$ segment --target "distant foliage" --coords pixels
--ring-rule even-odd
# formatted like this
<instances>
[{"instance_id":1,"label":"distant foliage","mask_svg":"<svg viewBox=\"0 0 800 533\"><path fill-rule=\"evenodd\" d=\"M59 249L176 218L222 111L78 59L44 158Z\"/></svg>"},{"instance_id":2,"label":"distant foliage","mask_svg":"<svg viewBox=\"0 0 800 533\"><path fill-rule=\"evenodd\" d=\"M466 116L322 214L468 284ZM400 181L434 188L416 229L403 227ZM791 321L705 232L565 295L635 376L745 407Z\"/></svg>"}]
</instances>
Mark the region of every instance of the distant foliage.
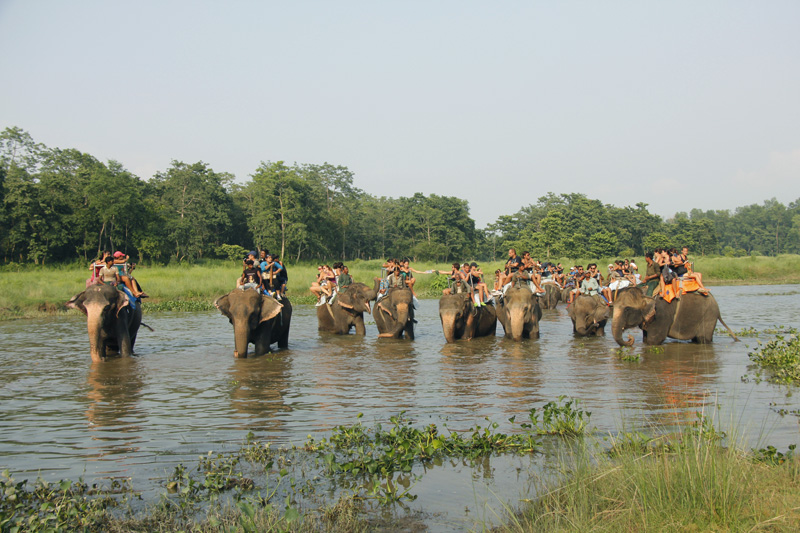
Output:
<instances>
[{"instance_id":1,"label":"distant foliage","mask_svg":"<svg viewBox=\"0 0 800 533\"><path fill-rule=\"evenodd\" d=\"M536 258L634 256L656 247L689 246L692 255L722 254L732 257L800 253L800 199L786 206L774 199L734 210L680 212L667 221L649 212L645 203L620 208L576 193L556 195L551 192L513 214L503 215L483 230L476 229L466 201L453 196L417 193L403 198L374 197L355 187L353 173L346 167L328 163L287 165L282 161L262 163L244 184L235 183L231 174L214 170L206 163L175 162L145 181L114 160L104 163L78 150L45 147L17 126L0 132L0 251L4 262L35 263L89 261L105 250L121 250L138 261L181 262L213 257L231 259L238 256L231 247L267 249L289 261L371 259L393 257L443 263L470 258L494 260L504 257L509 247L531 252Z\"/></svg>"}]
</instances>

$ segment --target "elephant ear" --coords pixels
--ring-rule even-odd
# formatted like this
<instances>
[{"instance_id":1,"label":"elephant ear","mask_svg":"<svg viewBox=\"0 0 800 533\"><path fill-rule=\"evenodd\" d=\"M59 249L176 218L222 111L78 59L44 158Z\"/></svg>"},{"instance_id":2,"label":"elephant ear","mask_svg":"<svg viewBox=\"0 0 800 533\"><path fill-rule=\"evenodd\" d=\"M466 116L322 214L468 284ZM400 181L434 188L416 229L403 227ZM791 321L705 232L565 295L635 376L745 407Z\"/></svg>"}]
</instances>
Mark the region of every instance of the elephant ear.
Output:
<instances>
[{"instance_id":1,"label":"elephant ear","mask_svg":"<svg viewBox=\"0 0 800 533\"><path fill-rule=\"evenodd\" d=\"M351 311L354 307L352 294L350 294L350 290L344 293L340 292L337 297L337 300L340 306Z\"/></svg>"},{"instance_id":2,"label":"elephant ear","mask_svg":"<svg viewBox=\"0 0 800 533\"><path fill-rule=\"evenodd\" d=\"M283 305L270 296L262 296L262 299L260 315L260 323L273 319L281 312Z\"/></svg>"},{"instance_id":3,"label":"elephant ear","mask_svg":"<svg viewBox=\"0 0 800 533\"><path fill-rule=\"evenodd\" d=\"M230 319L231 318L230 307L229 299L227 294L220 297L214 301L214 306L224 315Z\"/></svg>"},{"instance_id":4,"label":"elephant ear","mask_svg":"<svg viewBox=\"0 0 800 533\"><path fill-rule=\"evenodd\" d=\"M116 316L119 316L120 311L129 305L129 301L127 296L121 291L117 291L117 297L115 305L116 309Z\"/></svg>"},{"instance_id":5,"label":"elephant ear","mask_svg":"<svg viewBox=\"0 0 800 533\"><path fill-rule=\"evenodd\" d=\"M379 309L393 318L394 318L394 315L391 310L387 309L383 304L382 302L380 303L378 303L377 306Z\"/></svg>"},{"instance_id":6,"label":"elephant ear","mask_svg":"<svg viewBox=\"0 0 800 533\"><path fill-rule=\"evenodd\" d=\"M87 311L84 305L85 295L85 290L69 300L65 305L67 308L74 309L78 309L86 315L88 315Z\"/></svg>"}]
</instances>

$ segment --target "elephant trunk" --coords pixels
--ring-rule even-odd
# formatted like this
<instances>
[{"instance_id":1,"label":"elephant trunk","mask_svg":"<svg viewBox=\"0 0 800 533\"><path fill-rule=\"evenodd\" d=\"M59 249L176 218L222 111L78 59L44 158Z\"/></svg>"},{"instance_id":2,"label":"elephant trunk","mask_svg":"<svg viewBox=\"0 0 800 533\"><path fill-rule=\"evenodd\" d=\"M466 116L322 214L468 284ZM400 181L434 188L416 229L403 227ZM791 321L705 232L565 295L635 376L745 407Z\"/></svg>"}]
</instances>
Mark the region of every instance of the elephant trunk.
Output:
<instances>
[{"instance_id":1,"label":"elephant trunk","mask_svg":"<svg viewBox=\"0 0 800 533\"><path fill-rule=\"evenodd\" d=\"M445 339L447 343L452 343L456 340L455 331L456 327L455 322L455 314L451 312L441 314L443 331Z\"/></svg>"},{"instance_id":2,"label":"elephant trunk","mask_svg":"<svg viewBox=\"0 0 800 533\"><path fill-rule=\"evenodd\" d=\"M409 314L408 304L404 303L399 303L396 307L396 322L392 331L391 330L392 337L396 338L400 338L406 326L408 319L408 312Z\"/></svg>"},{"instance_id":3,"label":"elephant trunk","mask_svg":"<svg viewBox=\"0 0 800 533\"><path fill-rule=\"evenodd\" d=\"M511 332L511 336L513 340L518 341L522 340L525 326L525 320L524 315L521 311L513 313L510 318Z\"/></svg>"},{"instance_id":4,"label":"elephant trunk","mask_svg":"<svg viewBox=\"0 0 800 533\"><path fill-rule=\"evenodd\" d=\"M104 350L104 344L102 338L102 314L103 308L97 305L87 306L87 326L90 345L90 354L92 361L97 362L101 361L105 355Z\"/></svg>"},{"instance_id":5,"label":"elephant trunk","mask_svg":"<svg viewBox=\"0 0 800 533\"><path fill-rule=\"evenodd\" d=\"M622 338L624 327L621 314L615 310L614 315L614 319L612 325L612 333L615 340L620 346L632 346L634 343L634 338L629 334L626 339Z\"/></svg>"},{"instance_id":6,"label":"elephant trunk","mask_svg":"<svg viewBox=\"0 0 800 533\"><path fill-rule=\"evenodd\" d=\"M248 352L248 328L246 322L241 324L235 321L234 324L235 349L234 354L234 358L247 358Z\"/></svg>"}]
</instances>

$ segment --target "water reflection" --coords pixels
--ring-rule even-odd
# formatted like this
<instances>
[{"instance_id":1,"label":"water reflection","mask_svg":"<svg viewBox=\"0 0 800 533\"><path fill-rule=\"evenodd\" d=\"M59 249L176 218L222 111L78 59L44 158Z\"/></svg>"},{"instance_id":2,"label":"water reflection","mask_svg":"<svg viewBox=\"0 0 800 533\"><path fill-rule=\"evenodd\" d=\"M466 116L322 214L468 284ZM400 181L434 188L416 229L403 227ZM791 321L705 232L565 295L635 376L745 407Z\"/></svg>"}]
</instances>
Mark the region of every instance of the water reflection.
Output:
<instances>
[{"instance_id":1,"label":"water reflection","mask_svg":"<svg viewBox=\"0 0 800 533\"><path fill-rule=\"evenodd\" d=\"M88 402L85 412L91 439L101 443L96 447L99 456L123 451L137 451L146 416L140 407L144 377L143 369L136 356L135 357L114 358L98 363L91 363L87 376L86 398Z\"/></svg>"},{"instance_id":2,"label":"water reflection","mask_svg":"<svg viewBox=\"0 0 800 533\"><path fill-rule=\"evenodd\" d=\"M270 434L278 433L283 427L283 417L279 414L291 411L291 407L283 400L288 386L288 377L290 373L291 359L284 351L257 357L234 360L229 372L230 402L235 418L241 420L237 428L244 431L260 431Z\"/></svg>"}]
</instances>

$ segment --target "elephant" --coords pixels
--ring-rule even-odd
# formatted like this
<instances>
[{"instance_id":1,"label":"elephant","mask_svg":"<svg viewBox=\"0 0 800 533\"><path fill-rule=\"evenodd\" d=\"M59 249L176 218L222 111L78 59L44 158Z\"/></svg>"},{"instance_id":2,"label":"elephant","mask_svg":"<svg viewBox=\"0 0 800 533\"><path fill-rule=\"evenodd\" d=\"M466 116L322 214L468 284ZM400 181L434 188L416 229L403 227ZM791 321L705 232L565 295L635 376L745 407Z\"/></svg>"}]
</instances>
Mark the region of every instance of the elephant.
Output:
<instances>
[{"instance_id":1,"label":"elephant","mask_svg":"<svg viewBox=\"0 0 800 533\"><path fill-rule=\"evenodd\" d=\"M540 304L542 309L555 309L558 302L561 298L561 291L556 283L545 282L542 287L546 294L540 298Z\"/></svg>"},{"instance_id":2,"label":"elephant","mask_svg":"<svg viewBox=\"0 0 800 533\"><path fill-rule=\"evenodd\" d=\"M570 292L576 287L572 286L569 286L562 288L560 292L560 300L566 303L570 301L569 300Z\"/></svg>"},{"instance_id":3,"label":"elephant","mask_svg":"<svg viewBox=\"0 0 800 533\"><path fill-rule=\"evenodd\" d=\"M470 340L475 337L494 335L496 331L497 315L494 305L488 304L484 306L475 307L469 293L456 293L442 296L439 302L439 313L446 342L451 343L458 339Z\"/></svg>"},{"instance_id":4,"label":"elephant","mask_svg":"<svg viewBox=\"0 0 800 533\"><path fill-rule=\"evenodd\" d=\"M734 339L738 340L733 332L721 318L718 305L712 294L705 296L696 292L686 293L670 303L659 297L654 298L645 296L639 287L629 287L618 291L614 302L612 330L615 341L622 346L631 346L635 342L630 334L624 341L622 337L624 329L632 327L640 327L643 331L643 342L648 345L661 344L668 337L680 340L690 340L697 343L709 343L713 341L713 334L718 320Z\"/></svg>"},{"instance_id":5,"label":"elephant","mask_svg":"<svg viewBox=\"0 0 800 533\"><path fill-rule=\"evenodd\" d=\"M318 329L335 333L345 335L354 327L357 335L366 335L364 313L371 313L370 301L376 299L377 293L377 282L375 290L362 283L353 283L344 292L339 292L333 302L317 307Z\"/></svg>"},{"instance_id":6,"label":"elephant","mask_svg":"<svg viewBox=\"0 0 800 533\"><path fill-rule=\"evenodd\" d=\"M585 336L593 335L598 336L604 335L604 329L610 314L609 308L603 299L598 295L586 295L582 294L577 296L569 306L568 310L568 314L573 323L573 332L578 335Z\"/></svg>"},{"instance_id":7,"label":"elephant","mask_svg":"<svg viewBox=\"0 0 800 533\"><path fill-rule=\"evenodd\" d=\"M288 339L292 313L292 307L288 298L284 297L279 301L268 295L263 295L254 289L247 289L243 290L238 288L218 298L214 303L215 307L228 318L234 328L235 349L234 358L246 358L248 354L248 344L252 342L255 346L255 355L262 355L270 352L270 345L277 342L279 348L288 348Z\"/></svg>"},{"instance_id":8,"label":"elephant","mask_svg":"<svg viewBox=\"0 0 800 533\"><path fill-rule=\"evenodd\" d=\"M87 317L87 323L90 346L90 356L94 362L102 361L107 352L118 352L124 356L133 355L135 342L142 319L142 309L140 300L133 305L124 293L109 285L101 284L91 286L71 299L66 304L67 308L80 309Z\"/></svg>"},{"instance_id":9,"label":"elephant","mask_svg":"<svg viewBox=\"0 0 800 533\"><path fill-rule=\"evenodd\" d=\"M373 316L381 338L387 337L399 339L405 334L408 339L414 340L414 313L413 296L410 289L398 287L389 289L384 297L377 301L373 311Z\"/></svg>"},{"instance_id":10,"label":"elephant","mask_svg":"<svg viewBox=\"0 0 800 533\"><path fill-rule=\"evenodd\" d=\"M503 297L497 304L497 317L503 327L506 336L510 336L513 340L518 341L524 338L539 338L539 321L542 317L542 313L537 296L525 286L516 283L508 289Z\"/></svg>"}]
</instances>

